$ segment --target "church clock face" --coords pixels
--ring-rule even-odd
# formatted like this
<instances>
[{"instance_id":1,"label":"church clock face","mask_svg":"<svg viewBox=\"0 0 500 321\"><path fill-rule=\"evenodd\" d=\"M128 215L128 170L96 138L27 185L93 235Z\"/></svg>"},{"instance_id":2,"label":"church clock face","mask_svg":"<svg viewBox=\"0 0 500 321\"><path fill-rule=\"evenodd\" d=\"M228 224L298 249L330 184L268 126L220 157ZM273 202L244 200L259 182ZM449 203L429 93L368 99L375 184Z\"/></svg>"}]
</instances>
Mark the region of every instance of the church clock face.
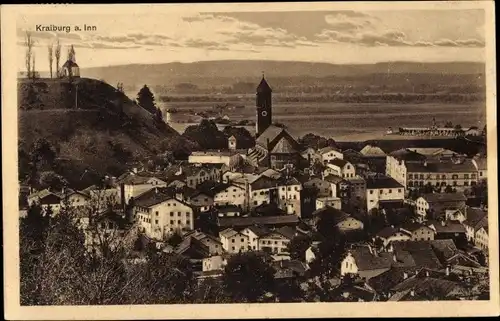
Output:
<instances>
[{"instance_id":1,"label":"church clock face","mask_svg":"<svg viewBox=\"0 0 500 321\"><path fill-rule=\"evenodd\" d=\"M262 110L261 115L265 117L266 115L267 117L267 111L263 111Z\"/></svg>"}]
</instances>

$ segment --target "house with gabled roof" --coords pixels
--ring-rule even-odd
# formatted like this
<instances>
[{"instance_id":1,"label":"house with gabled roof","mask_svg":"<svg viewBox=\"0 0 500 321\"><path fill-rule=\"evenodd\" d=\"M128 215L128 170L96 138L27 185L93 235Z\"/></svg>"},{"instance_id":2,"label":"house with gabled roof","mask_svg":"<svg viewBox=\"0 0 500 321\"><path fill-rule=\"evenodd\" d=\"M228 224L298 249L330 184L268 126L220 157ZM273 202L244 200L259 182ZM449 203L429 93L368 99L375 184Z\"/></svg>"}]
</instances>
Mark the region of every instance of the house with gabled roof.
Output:
<instances>
[{"instance_id":1,"label":"house with gabled roof","mask_svg":"<svg viewBox=\"0 0 500 321\"><path fill-rule=\"evenodd\" d=\"M48 189L46 189L33 193L28 196L28 205L31 206L38 204L44 210L50 209L53 214L57 214L60 210L61 206L62 196L57 192L53 192Z\"/></svg>"},{"instance_id":2,"label":"house with gabled roof","mask_svg":"<svg viewBox=\"0 0 500 321\"><path fill-rule=\"evenodd\" d=\"M181 233L185 233L194 229L194 208L189 204L176 198L170 193L162 191L158 188L154 188L147 192L142 194L135 199L133 197L130 201L134 209L135 219L143 229L149 237L157 239L163 239L176 231L180 231Z\"/></svg>"},{"instance_id":3,"label":"house with gabled roof","mask_svg":"<svg viewBox=\"0 0 500 321\"><path fill-rule=\"evenodd\" d=\"M266 233L260 236L258 240L258 246L259 250L275 254L279 254L288 253L288 245L289 243L296 233L294 230L287 227L283 227L279 229L270 230Z\"/></svg>"},{"instance_id":4,"label":"house with gabled roof","mask_svg":"<svg viewBox=\"0 0 500 321\"><path fill-rule=\"evenodd\" d=\"M483 226L488 223L488 215L487 211L481 208L475 207L467 207L467 216L466 220L462 222L466 230L466 236L469 243L474 241L476 231Z\"/></svg>"},{"instance_id":5,"label":"house with gabled roof","mask_svg":"<svg viewBox=\"0 0 500 321\"><path fill-rule=\"evenodd\" d=\"M431 193L427 194L424 194L416 200L416 212L420 217L422 221L426 219L435 219L439 217L446 217L447 211L465 210L467 198L463 193Z\"/></svg>"},{"instance_id":6,"label":"house with gabled roof","mask_svg":"<svg viewBox=\"0 0 500 321\"><path fill-rule=\"evenodd\" d=\"M227 228L219 232L219 237L221 241L224 250L228 253L235 253L244 252L248 250L249 237L246 235L232 228Z\"/></svg>"},{"instance_id":7,"label":"house with gabled roof","mask_svg":"<svg viewBox=\"0 0 500 321\"><path fill-rule=\"evenodd\" d=\"M317 150L317 158L321 160L322 163L325 163L331 161L329 160L337 159L341 159L345 158L341 151L337 148L332 146L327 146L325 147Z\"/></svg>"},{"instance_id":8,"label":"house with gabled roof","mask_svg":"<svg viewBox=\"0 0 500 321\"><path fill-rule=\"evenodd\" d=\"M314 220L317 225L320 220L323 221L329 222L339 228L339 230L343 232L358 231L363 229L363 222L353 217L349 214L343 211L333 207L327 206L314 211L312 215Z\"/></svg>"},{"instance_id":9,"label":"house with gabled roof","mask_svg":"<svg viewBox=\"0 0 500 321\"><path fill-rule=\"evenodd\" d=\"M222 242L216 237L210 234L195 230L184 235L184 240L188 238L194 238L206 246L210 255L219 255L223 253L223 251Z\"/></svg>"},{"instance_id":10,"label":"house with gabled roof","mask_svg":"<svg viewBox=\"0 0 500 321\"><path fill-rule=\"evenodd\" d=\"M331 160L330 160L325 163L326 167L324 174L325 176L330 175L336 175L346 179L353 178L356 176L356 169L354 165L348 161L343 159L336 158Z\"/></svg>"}]
</instances>

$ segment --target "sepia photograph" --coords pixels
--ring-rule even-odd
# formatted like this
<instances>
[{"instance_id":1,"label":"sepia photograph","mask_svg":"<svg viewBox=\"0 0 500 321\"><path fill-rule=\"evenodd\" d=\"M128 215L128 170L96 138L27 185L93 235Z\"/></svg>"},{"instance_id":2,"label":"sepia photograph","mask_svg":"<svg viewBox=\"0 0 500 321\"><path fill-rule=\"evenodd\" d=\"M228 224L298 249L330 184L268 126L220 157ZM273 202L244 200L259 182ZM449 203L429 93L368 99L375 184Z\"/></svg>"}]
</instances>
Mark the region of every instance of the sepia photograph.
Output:
<instances>
[{"instance_id":1,"label":"sepia photograph","mask_svg":"<svg viewBox=\"0 0 500 321\"><path fill-rule=\"evenodd\" d=\"M495 39L493 2L486 1L454 2L288 3L121 5L2 5L2 137L4 244L6 317L13 319L123 318L214 318L352 316L415 316L494 315L499 313Z\"/></svg>"}]
</instances>

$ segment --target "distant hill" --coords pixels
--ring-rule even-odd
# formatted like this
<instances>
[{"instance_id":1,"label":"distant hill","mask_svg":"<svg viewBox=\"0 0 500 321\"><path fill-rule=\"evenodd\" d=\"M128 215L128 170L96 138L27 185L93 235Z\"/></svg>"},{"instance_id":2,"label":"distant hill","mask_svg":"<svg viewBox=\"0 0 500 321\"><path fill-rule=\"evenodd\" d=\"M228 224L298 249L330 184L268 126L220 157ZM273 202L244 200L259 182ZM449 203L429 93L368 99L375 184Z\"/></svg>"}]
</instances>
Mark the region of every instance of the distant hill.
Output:
<instances>
[{"instance_id":1,"label":"distant hill","mask_svg":"<svg viewBox=\"0 0 500 321\"><path fill-rule=\"evenodd\" d=\"M91 68L83 69L81 74L88 77L103 79L112 84L119 82L135 86L146 84L153 86L174 86L180 83L190 83L202 87L212 86L231 85L237 82L247 81L256 82L263 70L269 80L284 78L291 78L290 83L298 84L304 81L308 82L331 78L342 79L364 78L368 77L367 82L374 79L372 75L394 75L396 81L400 81L400 74L412 74L421 75L428 74L439 75L447 80L446 76L481 75L485 72L485 63L467 62L427 63L409 62L390 62L370 64L343 65L324 63L284 61L244 60L222 60L220 61L207 61L188 63L173 63L146 65L142 64L136 64Z\"/></svg>"},{"instance_id":2,"label":"distant hill","mask_svg":"<svg viewBox=\"0 0 500 321\"><path fill-rule=\"evenodd\" d=\"M117 174L126 163L156 154L164 142L181 136L166 124L155 121L152 115L109 84L94 79L82 78L73 83L58 79L39 79L35 81L19 78L18 85L19 127L19 139L28 149L38 138L46 138L57 151L57 156L68 164L67 170L78 168L78 172L90 168L102 174L106 173Z\"/></svg>"}]
</instances>

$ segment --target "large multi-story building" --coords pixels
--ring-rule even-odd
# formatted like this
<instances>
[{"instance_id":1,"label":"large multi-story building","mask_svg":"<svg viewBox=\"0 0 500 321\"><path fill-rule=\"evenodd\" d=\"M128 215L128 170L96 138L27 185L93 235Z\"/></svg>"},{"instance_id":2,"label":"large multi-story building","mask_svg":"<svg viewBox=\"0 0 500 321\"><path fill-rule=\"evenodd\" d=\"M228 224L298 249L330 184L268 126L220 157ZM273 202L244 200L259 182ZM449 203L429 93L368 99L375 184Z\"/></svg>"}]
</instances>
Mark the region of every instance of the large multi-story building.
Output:
<instances>
[{"instance_id":1,"label":"large multi-story building","mask_svg":"<svg viewBox=\"0 0 500 321\"><path fill-rule=\"evenodd\" d=\"M458 191L462 191L478 183L478 172L471 159L461 157L441 158L429 158L412 150L398 150L387 156L386 173L408 189L412 189L430 185L436 188L444 188L450 186Z\"/></svg>"},{"instance_id":2,"label":"large multi-story building","mask_svg":"<svg viewBox=\"0 0 500 321\"><path fill-rule=\"evenodd\" d=\"M388 203L396 201L401 202L404 200L405 190L404 186L394 179L390 177L386 176L376 176L367 178L366 183L366 206L368 212L373 209L379 209L384 203Z\"/></svg>"}]
</instances>

